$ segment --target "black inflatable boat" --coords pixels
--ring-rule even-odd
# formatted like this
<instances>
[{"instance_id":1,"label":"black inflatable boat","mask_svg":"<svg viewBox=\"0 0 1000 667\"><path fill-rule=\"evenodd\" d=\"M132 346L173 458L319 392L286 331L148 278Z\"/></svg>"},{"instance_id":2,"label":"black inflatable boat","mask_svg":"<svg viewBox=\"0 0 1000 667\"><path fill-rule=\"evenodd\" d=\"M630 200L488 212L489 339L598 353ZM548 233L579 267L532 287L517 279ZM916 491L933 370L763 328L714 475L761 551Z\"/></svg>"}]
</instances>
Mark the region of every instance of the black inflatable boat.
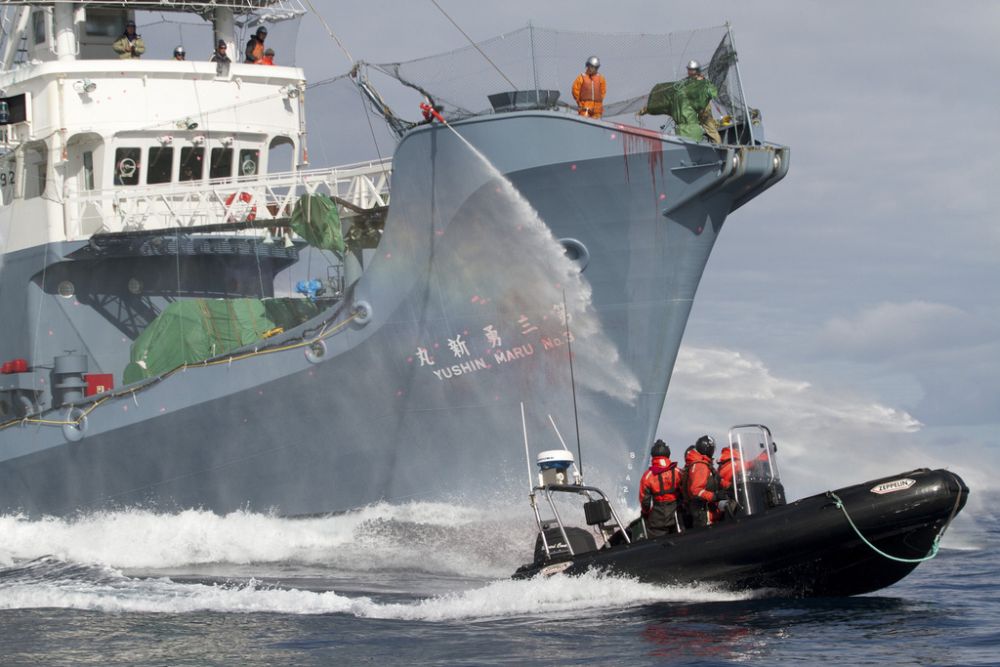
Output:
<instances>
[{"instance_id":1,"label":"black inflatable boat","mask_svg":"<svg viewBox=\"0 0 1000 667\"><path fill-rule=\"evenodd\" d=\"M603 492L596 488L567 482L569 453L565 452L561 462L553 462L555 452L544 452L538 457L542 472L531 497L539 529L533 562L518 569L514 578L602 570L661 584L711 583L730 590L766 590L782 595L813 596L847 596L875 591L899 581L923 561L933 557L945 529L965 504L970 491L959 476L947 470L914 470L786 503L778 475L770 431L762 425L744 425L730 430L730 446L741 449L741 455L762 452L736 475L733 490L739 509L711 527L689 529L646 540L633 527L622 524ZM567 497L582 499L587 528L568 526L562 520ZM546 498L554 519L542 521L538 499Z\"/></svg>"}]
</instances>

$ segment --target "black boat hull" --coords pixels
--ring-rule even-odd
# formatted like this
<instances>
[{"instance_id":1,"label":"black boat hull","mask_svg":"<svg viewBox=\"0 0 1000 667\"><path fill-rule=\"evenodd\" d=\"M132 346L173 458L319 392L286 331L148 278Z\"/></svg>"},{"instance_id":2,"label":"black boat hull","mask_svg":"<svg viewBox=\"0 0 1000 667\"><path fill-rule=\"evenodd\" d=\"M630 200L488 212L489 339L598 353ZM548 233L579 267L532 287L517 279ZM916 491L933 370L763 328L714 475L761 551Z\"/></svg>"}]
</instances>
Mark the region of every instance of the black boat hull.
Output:
<instances>
[{"instance_id":1,"label":"black boat hull","mask_svg":"<svg viewBox=\"0 0 1000 667\"><path fill-rule=\"evenodd\" d=\"M732 590L766 590L782 595L811 596L850 596L878 590L899 581L913 570L919 562L903 562L885 557L863 542L834 499L839 497L861 534L878 550L900 559L920 559L930 552L938 535L965 505L969 490L961 479L950 471L921 469L816 495L751 516L732 518L713 526L549 560L538 560L517 570L516 578L561 572L572 575L596 569L633 577L643 581L670 585L708 583Z\"/></svg>"}]
</instances>

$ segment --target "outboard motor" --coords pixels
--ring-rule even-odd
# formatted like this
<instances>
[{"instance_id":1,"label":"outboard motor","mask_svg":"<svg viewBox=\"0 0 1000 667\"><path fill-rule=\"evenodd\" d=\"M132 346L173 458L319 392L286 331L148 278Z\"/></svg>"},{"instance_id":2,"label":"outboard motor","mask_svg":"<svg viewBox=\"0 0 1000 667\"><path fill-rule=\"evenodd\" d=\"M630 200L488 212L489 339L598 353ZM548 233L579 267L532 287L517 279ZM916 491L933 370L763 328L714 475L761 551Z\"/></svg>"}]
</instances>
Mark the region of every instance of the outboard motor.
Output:
<instances>
[{"instance_id":1,"label":"outboard motor","mask_svg":"<svg viewBox=\"0 0 1000 667\"><path fill-rule=\"evenodd\" d=\"M596 541L592 533L583 528L568 526L564 528L569 544L564 540L562 530L556 525L544 524L545 541L548 545L551 558L555 559L570 556L570 548L572 548L572 554L576 555L597 550ZM534 550L534 562L540 564L547 560L541 534L537 534Z\"/></svg>"}]
</instances>

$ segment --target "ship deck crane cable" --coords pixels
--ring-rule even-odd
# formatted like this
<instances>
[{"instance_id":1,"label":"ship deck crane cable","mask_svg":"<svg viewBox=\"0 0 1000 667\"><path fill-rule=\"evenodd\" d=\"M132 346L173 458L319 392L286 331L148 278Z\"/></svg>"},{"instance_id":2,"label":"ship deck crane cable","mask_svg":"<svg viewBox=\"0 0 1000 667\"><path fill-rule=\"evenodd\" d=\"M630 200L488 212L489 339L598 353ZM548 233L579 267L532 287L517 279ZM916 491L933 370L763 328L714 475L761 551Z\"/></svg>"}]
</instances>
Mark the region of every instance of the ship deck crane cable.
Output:
<instances>
[{"instance_id":1,"label":"ship deck crane cable","mask_svg":"<svg viewBox=\"0 0 1000 667\"><path fill-rule=\"evenodd\" d=\"M354 59L350 52L332 29L320 12L316 9L310 0L304 0L306 4L313 13L320 21L330 36L342 51L352 66L351 72L348 76L354 77L359 65ZM363 92L358 88L359 99L360 99L366 120L369 126L372 142L380 161L384 160L376 138L370 115L366 106ZM337 77L332 80L336 80L343 77ZM317 85L324 83L320 81Z\"/></svg>"},{"instance_id":2,"label":"ship deck crane cable","mask_svg":"<svg viewBox=\"0 0 1000 667\"><path fill-rule=\"evenodd\" d=\"M429 0L452 24L499 74L512 86L513 90L518 90L518 87L482 49L472 39L459 25L440 5L436 0Z\"/></svg>"},{"instance_id":3,"label":"ship deck crane cable","mask_svg":"<svg viewBox=\"0 0 1000 667\"><path fill-rule=\"evenodd\" d=\"M320 12L317 11L310 0L304 0L309 9L313 12L327 31L330 37L335 41L349 61L352 66L356 63L348 50L334 32Z\"/></svg>"}]
</instances>

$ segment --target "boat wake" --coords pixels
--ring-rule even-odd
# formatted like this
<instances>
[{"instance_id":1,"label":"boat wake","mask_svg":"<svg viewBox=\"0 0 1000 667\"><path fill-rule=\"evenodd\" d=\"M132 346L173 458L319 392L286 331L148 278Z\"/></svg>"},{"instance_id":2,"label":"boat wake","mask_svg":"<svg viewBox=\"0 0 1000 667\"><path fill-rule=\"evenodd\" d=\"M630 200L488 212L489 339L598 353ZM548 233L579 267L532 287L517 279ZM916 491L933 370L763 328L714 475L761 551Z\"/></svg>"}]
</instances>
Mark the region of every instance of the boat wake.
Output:
<instances>
[{"instance_id":1,"label":"boat wake","mask_svg":"<svg viewBox=\"0 0 1000 667\"><path fill-rule=\"evenodd\" d=\"M113 512L100 512L73 518L46 518L34 520L18 515L0 515L0 565L11 565L50 556L61 561L101 565L135 571L196 570L205 565L280 565L303 566L322 572L383 572L404 571L486 578L508 575L519 564L532 537L523 509L493 508L488 514L453 504L416 502L396 505L380 503L347 513L307 518L290 518L246 512L219 515L201 509L168 514L136 509Z\"/></svg>"},{"instance_id":2,"label":"boat wake","mask_svg":"<svg viewBox=\"0 0 1000 667\"><path fill-rule=\"evenodd\" d=\"M242 512L222 516L192 509L171 515L140 510L97 513L70 519L0 516L0 609L48 608L178 614L197 612L251 612L301 614L346 614L362 618L440 621L562 614L584 610L614 610L664 602L692 603L745 598L704 587L661 587L601 574L516 581L506 579L528 556L533 534L522 510L496 507L484 521L483 514L458 504L412 503L399 505L379 504L340 515L296 519Z\"/></svg>"},{"instance_id":3,"label":"boat wake","mask_svg":"<svg viewBox=\"0 0 1000 667\"><path fill-rule=\"evenodd\" d=\"M0 570L0 609L57 608L98 611L178 614L198 612L316 614L346 614L362 618L435 621L503 618L542 615L556 616L588 610L606 612L658 603L695 603L745 599L747 595L720 592L704 587L665 587L639 583L630 579L593 574L570 578L560 575L529 581L496 580L478 588L402 602L381 601L373 597L344 595L332 590L318 591L289 588L252 579L241 582L193 583L177 582L165 577L151 578L130 577L111 567L73 564L48 557Z\"/></svg>"},{"instance_id":4,"label":"boat wake","mask_svg":"<svg viewBox=\"0 0 1000 667\"><path fill-rule=\"evenodd\" d=\"M393 505L381 503L343 514L306 518L289 518L244 512L221 515L192 510L169 514L140 510L95 513L70 519L52 518L33 520L14 515L0 516L0 609L56 608L116 612L180 614L202 612L235 613L344 614L359 618L437 621L571 615L586 611L604 614L655 604L685 604L742 600L761 594L723 592L708 586L660 586L598 573L514 581L506 578L529 557L533 536L530 523L519 509L499 505L486 516L462 504L416 503Z\"/></svg>"}]
</instances>

